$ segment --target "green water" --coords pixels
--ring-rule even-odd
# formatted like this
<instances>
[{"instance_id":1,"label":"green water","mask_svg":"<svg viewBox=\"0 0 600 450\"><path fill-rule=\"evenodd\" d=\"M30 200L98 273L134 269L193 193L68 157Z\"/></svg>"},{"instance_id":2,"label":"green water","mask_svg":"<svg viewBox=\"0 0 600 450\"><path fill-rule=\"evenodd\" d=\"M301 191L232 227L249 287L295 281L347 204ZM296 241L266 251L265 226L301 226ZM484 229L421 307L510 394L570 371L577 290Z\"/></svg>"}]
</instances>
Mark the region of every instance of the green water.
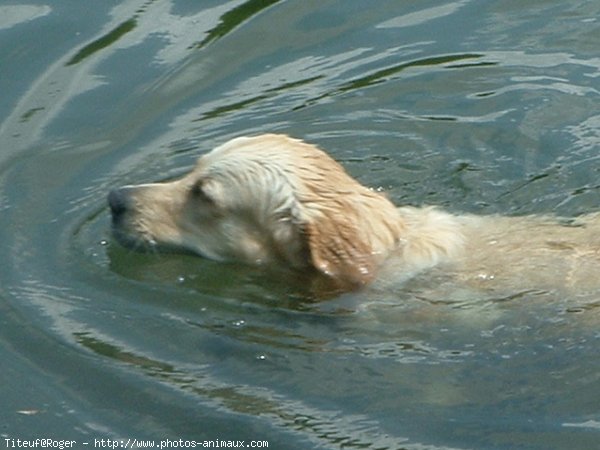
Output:
<instances>
[{"instance_id":1,"label":"green water","mask_svg":"<svg viewBox=\"0 0 600 450\"><path fill-rule=\"evenodd\" d=\"M340 1L135 1L79 2L63 0L43 4L0 2L0 449L20 439L48 438L77 441L76 448L89 448L102 438L131 449L131 440L225 440L263 443L278 449L594 449L600 441L599 303L536 292L502 297L423 299L414 284L390 291L369 290L314 302L291 276L175 254L139 254L122 248L112 240L105 194L115 186L168 179L189 169L199 155L235 136L275 131L301 137L326 149L363 183L383 190L398 204L436 204L455 212L516 214L549 213L571 216L599 209L600 111L600 4L596 1Z\"/></svg>"}]
</instances>

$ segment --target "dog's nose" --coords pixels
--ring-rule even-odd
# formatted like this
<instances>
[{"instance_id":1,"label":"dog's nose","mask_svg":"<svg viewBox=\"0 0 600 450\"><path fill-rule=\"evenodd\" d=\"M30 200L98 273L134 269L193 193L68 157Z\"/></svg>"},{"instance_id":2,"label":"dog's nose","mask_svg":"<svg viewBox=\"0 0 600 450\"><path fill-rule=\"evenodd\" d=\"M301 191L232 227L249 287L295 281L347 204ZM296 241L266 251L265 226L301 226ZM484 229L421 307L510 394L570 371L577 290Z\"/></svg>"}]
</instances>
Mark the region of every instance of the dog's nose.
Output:
<instances>
[{"instance_id":1,"label":"dog's nose","mask_svg":"<svg viewBox=\"0 0 600 450\"><path fill-rule=\"evenodd\" d=\"M113 218L116 218L124 213L129 207L129 197L127 192L125 188L118 188L110 191L108 195L108 202Z\"/></svg>"}]
</instances>

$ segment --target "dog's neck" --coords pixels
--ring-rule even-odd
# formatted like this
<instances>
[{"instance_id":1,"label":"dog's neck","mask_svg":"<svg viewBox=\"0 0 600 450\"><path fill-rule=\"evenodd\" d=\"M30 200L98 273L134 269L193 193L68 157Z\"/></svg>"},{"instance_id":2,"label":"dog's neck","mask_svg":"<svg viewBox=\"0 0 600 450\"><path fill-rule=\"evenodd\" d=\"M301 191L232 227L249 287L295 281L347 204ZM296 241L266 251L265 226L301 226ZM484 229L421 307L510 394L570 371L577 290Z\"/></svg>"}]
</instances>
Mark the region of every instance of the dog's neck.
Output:
<instances>
[{"instance_id":1,"label":"dog's neck","mask_svg":"<svg viewBox=\"0 0 600 450\"><path fill-rule=\"evenodd\" d=\"M402 223L398 243L398 252L407 268L418 270L429 268L455 257L463 251L465 242L461 231L462 227L459 221L455 216L431 207L418 208L412 207L402 207L397 209Z\"/></svg>"}]
</instances>

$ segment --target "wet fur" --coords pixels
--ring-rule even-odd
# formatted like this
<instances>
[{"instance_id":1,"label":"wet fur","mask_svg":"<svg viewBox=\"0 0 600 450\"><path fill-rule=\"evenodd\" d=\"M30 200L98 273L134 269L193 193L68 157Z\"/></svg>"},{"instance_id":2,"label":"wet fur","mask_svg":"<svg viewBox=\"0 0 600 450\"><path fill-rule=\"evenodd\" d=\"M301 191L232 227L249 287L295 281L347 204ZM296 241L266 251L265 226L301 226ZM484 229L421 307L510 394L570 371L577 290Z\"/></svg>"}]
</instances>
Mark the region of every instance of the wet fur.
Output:
<instances>
[{"instance_id":1,"label":"wet fur","mask_svg":"<svg viewBox=\"0 0 600 450\"><path fill-rule=\"evenodd\" d=\"M456 279L471 285L486 283L520 284L534 288L557 288L594 285L600 264L600 221L595 214L569 222L551 218L528 216L515 218L484 216L453 215L434 208L396 207L383 195L359 184L336 162L317 147L284 135L265 134L260 136L235 138L203 156L189 174L175 181L123 187L109 194L115 233L121 241L138 246L166 246L186 249L213 260L265 264L284 265L294 270L320 273L344 290L352 290L372 282L383 267L383 276L404 279L432 267L450 271Z\"/></svg>"}]
</instances>

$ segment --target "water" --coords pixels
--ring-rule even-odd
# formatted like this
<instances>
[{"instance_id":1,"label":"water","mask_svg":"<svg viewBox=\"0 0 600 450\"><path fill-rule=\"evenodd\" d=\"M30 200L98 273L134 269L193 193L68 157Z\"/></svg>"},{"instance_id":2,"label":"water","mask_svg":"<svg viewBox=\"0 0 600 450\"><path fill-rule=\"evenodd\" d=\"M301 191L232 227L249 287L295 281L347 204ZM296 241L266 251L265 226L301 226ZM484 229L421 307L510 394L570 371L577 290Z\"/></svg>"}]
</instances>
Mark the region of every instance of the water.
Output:
<instances>
[{"instance_id":1,"label":"water","mask_svg":"<svg viewBox=\"0 0 600 450\"><path fill-rule=\"evenodd\" d=\"M14 1L0 4L0 314L0 448L17 439L51 438L76 440L79 449L97 439L160 439L269 441L269 448L472 449L593 449L600 443L600 365L598 355L598 303L533 291L497 298L454 295L424 300L414 284L392 292L369 290L318 302L306 296L296 279L247 267L212 263L187 255L136 254L122 248L111 239L105 195L114 186L172 178L190 168L198 155L234 136L269 131L289 133L324 147L363 183L384 190L398 204L437 204L453 211L512 214L553 213L570 216L598 209L600 129L600 4L596 1L474 2L323 1L175 1L71 2L66 0L35 5Z\"/></svg>"}]
</instances>

